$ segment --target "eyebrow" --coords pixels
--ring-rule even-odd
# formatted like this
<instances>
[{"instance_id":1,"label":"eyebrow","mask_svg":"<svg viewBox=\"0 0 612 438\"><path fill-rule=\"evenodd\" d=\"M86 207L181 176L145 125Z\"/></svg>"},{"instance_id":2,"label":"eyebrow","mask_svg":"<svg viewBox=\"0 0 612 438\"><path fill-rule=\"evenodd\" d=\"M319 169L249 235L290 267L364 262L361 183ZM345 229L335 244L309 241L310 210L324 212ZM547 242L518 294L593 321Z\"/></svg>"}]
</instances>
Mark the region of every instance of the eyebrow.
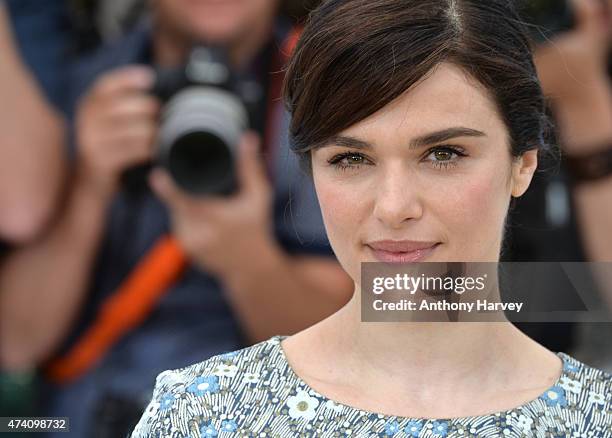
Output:
<instances>
[{"instance_id":1,"label":"eyebrow","mask_svg":"<svg viewBox=\"0 0 612 438\"><path fill-rule=\"evenodd\" d=\"M484 132L470 128L464 127L453 127L442 130L433 132L423 135L411 140L407 147L414 149L429 145L443 142L458 137L487 137ZM321 146L329 146L333 145L363 149L373 148L373 145L368 142L348 136L338 135L332 137Z\"/></svg>"}]
</instances>

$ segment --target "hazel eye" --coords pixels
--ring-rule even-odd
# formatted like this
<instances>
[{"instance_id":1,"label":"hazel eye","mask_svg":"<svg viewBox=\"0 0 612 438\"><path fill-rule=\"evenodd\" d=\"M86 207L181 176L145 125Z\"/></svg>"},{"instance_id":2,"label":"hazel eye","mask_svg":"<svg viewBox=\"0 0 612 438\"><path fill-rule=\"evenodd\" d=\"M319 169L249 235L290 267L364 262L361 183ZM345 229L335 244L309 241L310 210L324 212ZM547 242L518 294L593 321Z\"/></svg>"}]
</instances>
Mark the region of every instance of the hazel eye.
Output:
<instances>
[{"instance_id":1,"label":"hazel eye","mask_svg":"<svg viewBox=\"0 0 612 438\"><path fill-rule=\"evenodd\" d=\"M327 161L328 163L336 168L341 170L345 170L351 168L358 168L363 165L367 165L370 164L369 160L363 155L359 153L353 152L346 152L336 155Z\"/></svg>"},{"instance_id":2,"label":"hazel eye","mask_svg":"<svg viewBox=\"0 0 612 438\"><path fill-rule=\"evenodd\" d=\"M467 156L464 152L462 148L451 146L439 146L428 150L426 161L430 162L434 167L447 169L451 166L457 165L460 159Z\"/></svg>"},{"instance_id":3,"label":"hazel eye","mask_svg":"<svg viewBox=\"0 0 612 438\"><path fill-rule=\"evenodd\" d=\"M449 151L443 150L440 150L433 152L434 157L439 161L448 161L452 159L453 157L453 153Z\"/></svg>"}]
</instances>

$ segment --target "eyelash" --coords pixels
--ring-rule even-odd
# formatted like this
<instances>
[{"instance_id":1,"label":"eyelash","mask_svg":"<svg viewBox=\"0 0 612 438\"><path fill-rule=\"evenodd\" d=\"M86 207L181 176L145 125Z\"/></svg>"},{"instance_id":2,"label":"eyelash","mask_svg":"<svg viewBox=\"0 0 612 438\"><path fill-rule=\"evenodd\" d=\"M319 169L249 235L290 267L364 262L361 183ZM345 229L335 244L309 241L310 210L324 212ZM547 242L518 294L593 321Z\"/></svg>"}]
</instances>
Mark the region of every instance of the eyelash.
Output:
<instances>
[{"instance_id":1,"label":"eyelash","mask_svg":"<svg viewBox=\"0 0 612 438\"><path fill-rule=\"evenodd\" d=\"M457 159L440 161L434 160L426 160L431 162L434 167L446 170L450 167L456 166L459 159L466 156L464 149L456 146L444 145L446 146L437 146L429 149L425 155L426 157L436 152L449 152L456 155ZM344 159L358 157L364 160L369 160L366 156L358 152L345 152L336 155L329 159L328 163L337 169L343 171L350 169L355 169L360 167L363 163L353 164L344 164L342 163Z\"/></svg>"}]
</instances>

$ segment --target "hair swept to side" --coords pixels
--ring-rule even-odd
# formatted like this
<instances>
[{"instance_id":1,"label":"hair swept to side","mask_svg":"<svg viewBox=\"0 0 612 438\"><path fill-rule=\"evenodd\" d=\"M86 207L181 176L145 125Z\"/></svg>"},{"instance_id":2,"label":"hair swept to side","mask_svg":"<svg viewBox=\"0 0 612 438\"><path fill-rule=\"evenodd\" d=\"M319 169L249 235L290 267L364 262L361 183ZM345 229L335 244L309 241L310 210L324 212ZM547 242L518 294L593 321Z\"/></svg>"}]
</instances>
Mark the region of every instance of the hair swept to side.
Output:
<instances>
[{"instance_id":1,"label":"hair swept to side","mask_svg":"<svg viewBox=\"0 0 612 438\"><path fill-rule=\"evenodd\" d=\"M334 135L375 113L425 78L441 62L452 62L484 86L494 101L508 130L511 153L516 157L528 150L537 148L543 151L551 151L552 130L525 27L512 0L327 0L311 13L287 69L284 86L285 105L292 116L289 133L291 148L299 154L304 168L310 172L310 151Z\"/></svg>"}]
</instances>

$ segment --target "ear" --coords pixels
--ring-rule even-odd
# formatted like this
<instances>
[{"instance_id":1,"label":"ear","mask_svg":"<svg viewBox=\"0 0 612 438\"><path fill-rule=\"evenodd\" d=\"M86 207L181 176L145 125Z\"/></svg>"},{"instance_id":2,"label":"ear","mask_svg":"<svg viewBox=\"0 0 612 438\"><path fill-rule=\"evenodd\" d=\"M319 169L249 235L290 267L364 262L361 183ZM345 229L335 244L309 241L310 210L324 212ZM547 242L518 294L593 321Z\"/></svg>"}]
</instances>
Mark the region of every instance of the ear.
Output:
<instances>
[{"instance_id":1,"label":"ear","mask_svg":"<svg viewBox=\"0 0 612 438\"><path fill-rule=\"evenodd\" d=\"M538 165L538 149L534 149L525 152L519 157L515 159L512 165L512 196L517 198L523 195L528 188Z\"/></svg>"}]
</instances>

